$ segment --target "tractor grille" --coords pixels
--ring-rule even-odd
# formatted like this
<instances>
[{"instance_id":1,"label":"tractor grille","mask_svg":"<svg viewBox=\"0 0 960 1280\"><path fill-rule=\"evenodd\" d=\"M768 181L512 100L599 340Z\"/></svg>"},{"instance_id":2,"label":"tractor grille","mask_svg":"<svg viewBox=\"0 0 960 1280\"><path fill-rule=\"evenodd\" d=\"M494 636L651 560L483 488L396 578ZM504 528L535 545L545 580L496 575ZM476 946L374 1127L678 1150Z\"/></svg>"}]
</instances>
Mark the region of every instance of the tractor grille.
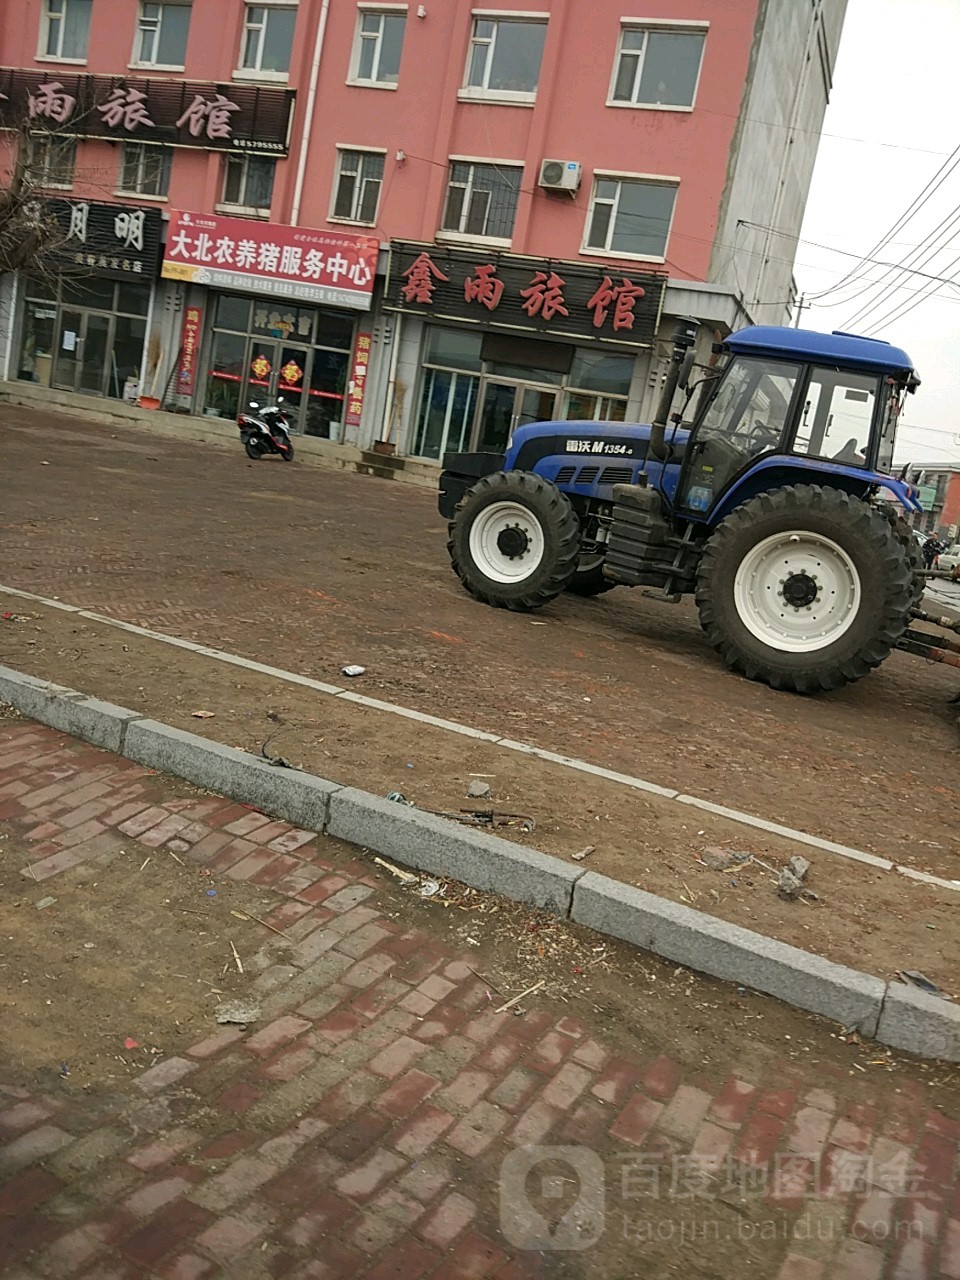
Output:
<instances>
[{"instance_id":1,"label":"tractor grille","mask_svg":"<svg viewBox=\"0 0 960 1280\"><path fill-rule=\"evenodd\" d=\"M574 478L576 467L568 465L560 468L555 478L555 484L560 485L567 484Z\"/></svg>"},{"instance_id":2,"label":"tractor grille","mask_svg":"<svg viewBox=\"0 0 960 1280\"><path fill-rule=\"evenodd\" d=\"M577 479L577 485L592 484L596 479L599 473L600 468L597 466L588 466L580 469Z\"/></svg>"},{"instance_id":3,"label":"tractor grille","mask_svg":"<svg viewBox=\"0 0 960 1280\"><path fill-rule=\"evenodd\" d=\"M633 477L633 471L632 467L609 467L604 469L603 473L600 479L601 485L610 485L622 483L630 483Z\"/></svg>"}]
</instances>

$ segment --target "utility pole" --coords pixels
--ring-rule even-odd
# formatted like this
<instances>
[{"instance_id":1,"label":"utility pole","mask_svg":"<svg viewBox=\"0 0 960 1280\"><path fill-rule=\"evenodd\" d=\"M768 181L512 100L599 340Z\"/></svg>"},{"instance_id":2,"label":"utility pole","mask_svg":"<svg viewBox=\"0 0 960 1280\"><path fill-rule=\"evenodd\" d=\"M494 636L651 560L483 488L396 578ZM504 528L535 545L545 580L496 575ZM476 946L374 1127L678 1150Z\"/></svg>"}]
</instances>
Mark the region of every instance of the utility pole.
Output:
<instances>
[{"instance_id":1,"label":"utility pole","mask_svg":"<svg viewBox=\"0 0 960 1280\"><path fill-rule=\"evenodd\" d=\"M810 304L805 303L805 294L801 294L797 303L796 304L796 314L794 324L794 328L799 328L802 315L803 312Z\"/></svg>"}]
</instances>

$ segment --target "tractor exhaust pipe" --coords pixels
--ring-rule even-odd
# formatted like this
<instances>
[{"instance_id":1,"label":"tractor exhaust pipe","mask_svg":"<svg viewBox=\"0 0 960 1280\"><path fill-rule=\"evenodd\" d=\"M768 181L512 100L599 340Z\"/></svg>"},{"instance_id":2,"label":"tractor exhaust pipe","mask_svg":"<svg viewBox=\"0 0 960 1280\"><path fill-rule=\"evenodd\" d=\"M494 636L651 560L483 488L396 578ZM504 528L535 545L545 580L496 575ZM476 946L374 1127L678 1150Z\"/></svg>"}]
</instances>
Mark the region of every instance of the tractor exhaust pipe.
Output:
<instances>
[{"instance_id":1,"label":"tractor exhaust pipe","mask_svg":"<svg viewBox=\"0 0 960 1280\"><path fill-rule=\"evenodd\" d=\"M653 422L649 444L649 452L657 461L665 462L670 455L670 449L665 440L665 434L676 390L681 384L685 385L694 361L694 348L699 321L695 319L685 318L678 321L674 335L674 349L655 417Z\"/></svg>"}]
</instances>

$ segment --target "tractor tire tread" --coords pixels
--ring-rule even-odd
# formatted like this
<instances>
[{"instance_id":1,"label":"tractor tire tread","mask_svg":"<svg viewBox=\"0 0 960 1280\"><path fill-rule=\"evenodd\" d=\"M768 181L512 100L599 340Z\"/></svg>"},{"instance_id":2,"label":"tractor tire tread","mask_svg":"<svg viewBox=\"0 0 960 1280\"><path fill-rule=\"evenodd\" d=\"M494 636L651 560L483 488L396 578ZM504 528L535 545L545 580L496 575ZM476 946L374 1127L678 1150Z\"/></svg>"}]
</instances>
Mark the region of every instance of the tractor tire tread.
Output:
<instances>
[{"instance_id":1,"label":"tractor tire tread","mask_svg":"<svg viewBox=\"0 0 960 1280\"><path fill-rule=\"evenodd\" d=\"M534 611L548 604L567 589L576 571L580 553L580 523L570 501L556 486L533 473L520 471L501 471L483 477L463 495L457 505L454 519L449 522L447 547L452 568L466 591L481 603L518 612ZM482 508L488 500L518 501L532 509L546 532L549 527L554 543L553 563L541 577L536 586L512 596L496 589L499 585L486 578L471 563L460 543L460 522L472 504Z\"/></svg>"},{"instance_id":2,"label":"tractor tire tread","mask_svg":"<svg viewBox=\"0 0 960 1280\"><path fill-rule=\"evenodd\" d=\"M705 546L697 576L696 600L702 626L711 645L731 668L751 680L762 681L775 689L810 694L832 691L861 679L886 659L907 627L916 592L915 565L900 529L886 513L841 490L814 485L796 485L760 494L734 509L716 528ZM828 648L818 655L780 655L751 636L739 621L731 626L736 606L726 599L725 577L732 583L736 566L731 563L745 534L772 519L789 514L812 514L847 527L873 564L883 597L872 632L857 637L859 618L836 643L843 651L831 656Z\"/></svg>"}]
</instances>

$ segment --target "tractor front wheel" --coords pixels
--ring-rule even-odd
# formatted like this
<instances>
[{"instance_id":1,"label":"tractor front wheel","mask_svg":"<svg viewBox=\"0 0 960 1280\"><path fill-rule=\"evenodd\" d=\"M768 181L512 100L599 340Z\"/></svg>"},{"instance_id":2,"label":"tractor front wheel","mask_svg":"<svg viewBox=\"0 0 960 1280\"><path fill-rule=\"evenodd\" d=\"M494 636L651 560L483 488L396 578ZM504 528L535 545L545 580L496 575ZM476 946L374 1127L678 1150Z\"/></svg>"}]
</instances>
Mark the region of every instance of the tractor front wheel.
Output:
<instances>
[{"instance_id":1,"label":"tractor front wheel","mask_svg":"<svg viewBox=\"0 0 960 1280\"><path fill-rule=\"evenodd\" d=\"M453 568L467 591L481 602L518 611L540 608L564 591L578 568L580 542L579 521L567 497L552 484L529 472L509 471L485 476L462 497L450 526L448 546Z\"/></svg>"},{"instance_id":2,"label":"tractor front wheel","mask_svg":"<svg viewBox=\"0 0 960 1280\"><path fill-rule=\"evenodd\" d=\"M710 642L733 670L777 688L808 694L832 690L862 678L887 657L906 628L915 596L912 558L888 517L880 510L838 489L799 485L759 495L734 510L712 533L699 564L696 596L701 622Z\"/></svg>"}]
</instances>

